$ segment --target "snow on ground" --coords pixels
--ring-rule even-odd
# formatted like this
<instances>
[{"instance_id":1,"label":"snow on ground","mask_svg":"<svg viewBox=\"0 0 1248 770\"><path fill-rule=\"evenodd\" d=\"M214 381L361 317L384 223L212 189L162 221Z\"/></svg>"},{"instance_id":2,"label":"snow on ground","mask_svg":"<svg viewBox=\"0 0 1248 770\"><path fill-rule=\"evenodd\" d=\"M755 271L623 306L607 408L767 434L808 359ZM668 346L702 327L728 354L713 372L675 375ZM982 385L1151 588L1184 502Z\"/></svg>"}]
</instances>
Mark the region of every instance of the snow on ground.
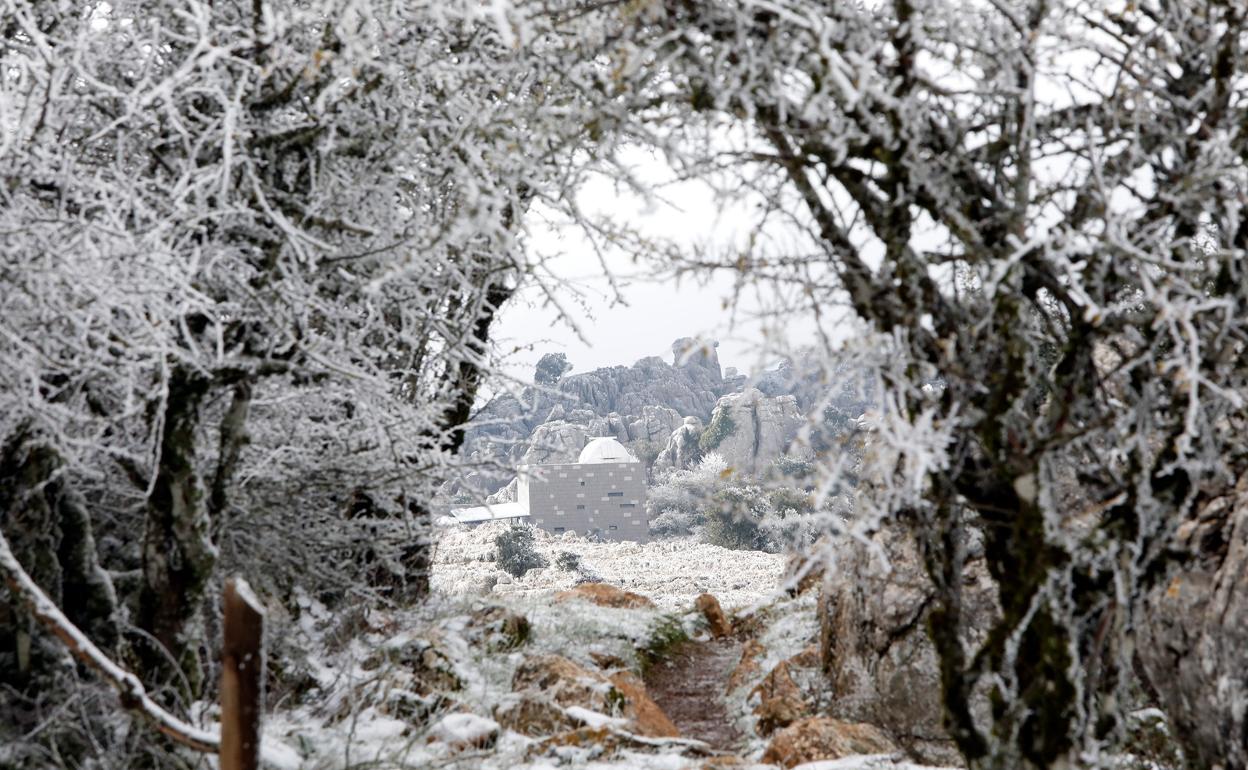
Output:
<instances>
[{"instance_id":1,"label":"snow on ground","mask_svg":"<svg viewBox=\"0 0 1248 770\"><path fill-rule=\"evenodd\" d=\"M535 528L535 547L551 566L530 571L522 579L515 579L498 570L491 560L496 536L510 525L503 523L490 523L470 529L456 524L442 531L436 545L432 580L434 590L453 596L487 596L534 597L573 587L579 575L556 568L554 559L561 551L578 554L586 571L606 582L650 597L663 610L687 609L698 595L706 591L715 595L726 609L750 606L774 597L787 561L782 554L731 550L687 539L648 542L593 542L572 533L554 534Z\"/></svg>"}]
</instances>

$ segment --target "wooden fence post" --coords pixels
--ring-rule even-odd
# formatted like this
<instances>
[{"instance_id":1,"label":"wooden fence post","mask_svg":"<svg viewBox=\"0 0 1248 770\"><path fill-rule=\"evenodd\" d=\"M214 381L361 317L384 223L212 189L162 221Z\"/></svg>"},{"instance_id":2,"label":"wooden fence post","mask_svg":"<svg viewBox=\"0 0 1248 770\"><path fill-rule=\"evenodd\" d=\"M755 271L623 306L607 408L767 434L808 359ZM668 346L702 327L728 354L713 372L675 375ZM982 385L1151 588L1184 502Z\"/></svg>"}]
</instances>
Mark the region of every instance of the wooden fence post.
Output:
<instances>
[{"instance_id":1,"label":"wooden fence post","mask_svg":"<svg viewBox=\"0 0 1248 770\"><path fill-rule=\"evenodd\" d=\"M220 770L258 770L264 666L263 649L263 608L244 579L237 577L227 580L223 597L223 651L222 658Z\"/></svg>"}]
</instances>

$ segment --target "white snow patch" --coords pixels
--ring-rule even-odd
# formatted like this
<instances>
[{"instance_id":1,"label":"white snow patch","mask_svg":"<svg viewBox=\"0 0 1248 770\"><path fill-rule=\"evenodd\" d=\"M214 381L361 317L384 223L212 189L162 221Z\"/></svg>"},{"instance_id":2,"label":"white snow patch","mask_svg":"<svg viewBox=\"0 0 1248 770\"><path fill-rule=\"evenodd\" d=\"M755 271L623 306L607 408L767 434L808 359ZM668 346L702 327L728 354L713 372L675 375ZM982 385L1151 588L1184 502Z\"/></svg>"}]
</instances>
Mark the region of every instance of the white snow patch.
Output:
<instances>
[{"instance_id":1,"label":"white snow patch","mask_svg":"<svg viewBox=\"0 0 1248 770\"><path fill-rule=\"evenodd\" d=\"M441 718L430 730L430 736L449 744L468 745L483 743L500 732L500 726L492 719L469 713L454 713Z\"/></svg>"},{"instance_id":2,"label":"white snow patch","mask_svg":"<svg viewBox=\"0 0 1248 770\"><path fill-rule=\"evenodd\" d=\"M698 594L712 592L727 610L752 605L776 596L787 560L783 554L731 550L689 539L648 542L592 542L572 533L554 534L535 528L535 548L551 565L528 572L523 578L506 581L493 562L484 560L494 552L494 538L509 525L491 523L472 528L455 527L442 532L435 549L432 582L435 591L454 596L488 595L534 597L574 587L579 574L560 570L555 565L556 554L567 551L579 555L586 570L605 582L649 597L664 611L689 608Z\"/></svg>"}]
</instances>

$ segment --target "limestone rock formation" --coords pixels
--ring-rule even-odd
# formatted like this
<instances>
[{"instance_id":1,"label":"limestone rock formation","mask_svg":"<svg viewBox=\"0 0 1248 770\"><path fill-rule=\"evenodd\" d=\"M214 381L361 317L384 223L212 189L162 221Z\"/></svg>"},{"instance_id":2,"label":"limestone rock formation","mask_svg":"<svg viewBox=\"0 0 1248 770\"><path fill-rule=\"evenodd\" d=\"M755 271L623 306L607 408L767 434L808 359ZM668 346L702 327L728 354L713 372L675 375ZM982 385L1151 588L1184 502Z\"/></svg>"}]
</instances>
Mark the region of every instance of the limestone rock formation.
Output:
<instances>
[{"instance_id":1,"label":"limestone rock formation","mask_svg":"<svg viewBox=\"0 0 1248 770\"><path fill-rule=\"evenodd\" d=\"M877 725L899 738L906 750L920 760L934 764L955 763L960 757L942 724L941 680L938 657L925 629L933 592L916 543L904 530L885 528L873 536L873 545L883 550L892 569L887 569L874 550L847 536L833 543L833 565L826 577L819 607L820 649L823 666L834 692L829 714L840 718ZM997 616L996 588L981 557L971 559L964 571L962 628L958 630L966 649L978 649ZM981 695L970 705L982 724L987 723L987 697ZM972 543L968 551L974 555L977 547Z\"/></svg>"},{"instance_id":2,"label":"limestone rock formation","mask_svg":"<svg viewBox=\"0 0 1248 770\"><path fill-rule=\"evenodd\" d=\"M1237 770L1248 768L1248 477L1244 477L1232 494L1211 501L1195 520L1184 523L1177 534L1178 544L1191 560L1148 594L1144 603L1138 648L1139 660L1192 765Z\"/></svg>"},{"instance_id":3,"label":"limestone rock formation","mask_svg":"<svg viewBox=\"0 0 1248 770\"><path fill-rule=\"evenodd\" d=\"M700 440L700 448L704 453L713 451L719 453L731 468L750 475L757 475L771 461L785 454L802 453L802 447L794 447L794 441L805 420L793 396L784 395L769 398L756 388L747 388L744 392L723 396L717 403L708 426Z\"/></svg>"},{"instance_id":4,"label":"limestone rock formation","mask_svg":"<svg viewBox=\"0 0 1248 770\"><path fill-rule=\"evenodd\" d=\"M680 338L672 343L672 348L675 366L683 368L697 368L705 371L718 380L722 379L721 369L716 350L719 342L712 340L705 340L690 338Z\"/></svg>"},{"instance_id":5,"label":"limestone rock formation","mask_svg":"<svg viewBox=\"0 0 1248 770\"><path fill-rule=\"evenodd\" d=\"M559 420L538 426L534 432L528 449L520 459L520 464L526 465L576 462L578 455L592 434L588 426Z\"/></svg>"},{"instance_id":6,"label":"limestone rock formation","mask_svg":"<svg viewBox=\"0 0 1248 770\"><path fill-rule=\"evenodd\" d=\"M641 413L636 420L629 422L627 426L628 441L666 442L672 434L684 421L680 413L670 407L649 405L643 407Z\"/></svg>"},{"instance_id":7,"label":"limestone rock formation","mask_svg":"<svg viewBox=\"0 0 1248 770\"><path fill-rule=\"evenodd\" d=\"M665 447L659 454L655 462L655 469L687 469L697 464L702 458L699 440L704 430L702 420L691 416L686 418L670 433Z\"/></svg>"}]
</instances>

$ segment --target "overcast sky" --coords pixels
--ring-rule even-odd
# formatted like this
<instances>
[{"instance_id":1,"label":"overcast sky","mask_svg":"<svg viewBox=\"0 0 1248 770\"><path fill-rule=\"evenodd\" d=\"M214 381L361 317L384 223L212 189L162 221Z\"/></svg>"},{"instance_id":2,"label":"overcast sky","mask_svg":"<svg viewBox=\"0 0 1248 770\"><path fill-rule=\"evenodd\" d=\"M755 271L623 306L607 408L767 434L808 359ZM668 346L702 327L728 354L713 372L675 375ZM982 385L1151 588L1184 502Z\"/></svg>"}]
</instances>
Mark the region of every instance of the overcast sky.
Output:
<instances>
[{"instance_id":1,"label":"overcast sky","mask_svg":"<svg viewBox=\"0 0 1248 770\"><path fill-rule=\"evenodd\" d=\"M509 302L501 315L495 339L503 351L522 348L511 355L509 369L514 375L528 377L541 354L564 351L577 373L611 365L629 365L646 355L672 360L671 343L682 336L718 339L720 364L747 372L775 359L763 353L767 336L754 315L760 306L752 297L745 297L735 312L731 309L734 275L724 271L705 281L661 282L628 254L615 251L606 258L623 298L617 302L600 262L584 235L572 228L552 228L533 216L529 224L530 249L557 256L548 263L552 273L576 288L581 296L559 295L579 324L584 343L568 325L559 323L557 310L542 304L542 295L531 288ZM583 210L606 212L652 236L672 239L683 245L722 248L741 242L751 219L747 202L717 201L711 189L695 182L663 189L668 203L651 205L602 181L589 185L578 199ZM788 333L801 335L803 328L789 323Z\"/></svg>"}]
</instances>

